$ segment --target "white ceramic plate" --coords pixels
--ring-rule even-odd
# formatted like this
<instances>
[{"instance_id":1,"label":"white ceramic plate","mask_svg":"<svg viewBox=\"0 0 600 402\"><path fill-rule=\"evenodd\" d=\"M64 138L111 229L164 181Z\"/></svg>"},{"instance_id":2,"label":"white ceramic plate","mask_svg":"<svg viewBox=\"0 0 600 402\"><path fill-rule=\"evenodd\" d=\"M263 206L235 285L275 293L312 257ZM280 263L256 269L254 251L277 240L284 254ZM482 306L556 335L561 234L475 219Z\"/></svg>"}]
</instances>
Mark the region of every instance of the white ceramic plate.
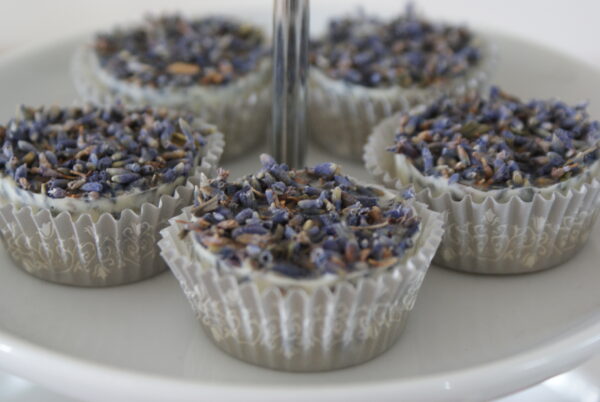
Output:
<instances>
[{"instance_id":1,"label":"white ceramic plate","mask_svg":"<svg viewBox=\"0 0 600 402\"><path fill-rule=\"evenodd\" d=\"M556 402L597 402L600 398L600 356L596 356L589 361L575 369L551 378L535 386L499 399L494 399L495 402L528 402L533 401ZM80 399L75 399L58 394L30 381L0 371L0 400L8 402L30 402L34 401L55 402L78 402Z\"/></svg>"},{"instance_id":2,"label":"white ceramic plate","mask_svg":"<svg viewBox=\"0 0 600 402\"><path fill-rule=\"evenodd\" d=\"M293 374L270 371L244 364L222 353L203 335L173 277L168 273L139 284L107 289L80 289L54 285L37 280L16 268L4 252L0 250L0 368L74 397L99 400L228 400L263 401L325 399L332 401L363 401L376 395L377 400L398 400L487 399L524 388L578 365L600 347L600 268L600 227L596 227L589 245L567 265L539 274L509 277L470 276L433 267L428 274L406 330L397 345L385 355L359 367L329 373ZM569 102L591 99L591 112L600 117L600 72L547 49L515 39L494 34L503 60L496 79L504 88L524 96L547 97L557 95ZM81 38L22 51L0 62L0 120L6 122L18 104L72 103L76 98L67 74L69 58ZM254 154L229 166L235 176L259 167ZM351 176L368 179L360 164L343 163ZM309 163L330 159L324 154L311 150Z\"/></svg>"}]
</instances>

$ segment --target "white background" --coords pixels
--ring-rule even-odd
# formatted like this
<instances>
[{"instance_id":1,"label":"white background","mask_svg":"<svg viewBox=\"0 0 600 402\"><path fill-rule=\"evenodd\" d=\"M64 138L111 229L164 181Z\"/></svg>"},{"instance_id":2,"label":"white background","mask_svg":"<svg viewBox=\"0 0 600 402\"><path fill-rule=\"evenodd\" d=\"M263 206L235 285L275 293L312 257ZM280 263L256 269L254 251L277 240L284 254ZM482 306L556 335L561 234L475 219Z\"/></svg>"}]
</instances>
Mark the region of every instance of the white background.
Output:
<instances>
[{"instance_id":1,"label":"white background","mask_svg":"<svg viewBox=\"0 0 600 402\"><path fill-rule=\"evenodd\" d=\"M600 0L571 0L567 1L539 0L416 0L417 8L432 17L467 23L473 26L508 32L554 47L600 67ZM98 28L106 27L118 22L135 20L146 11L172 11L179 10L197 13L214 10L226 13L235 13L236 4L256 4L255 11L249 18L267 23L270 19L271 0L96 0L0 0L0 49L6 49L45 39L64 36ZM356 9L361 3L367 11L402 9L406 3L402 0L313 0L311 5L313 12L313 25L322 26L324 13L341 12Z\"/></svg>"},{"instance_id":2,"label":"white background","mask_svg":"<svg viewBox=\"0 0 600 402\"><path fill-rule=\"evenodd\" d=\"M571 0L567 1L539 0L421 0L417 2L417 10L433 18L469 24L474 27L506 32L555 48L600 68L600 0ZM117 23L137 20L144 12L179 11L194 13L215 12L234 14L238 5L242 3L255 5L253 12L246 18L269 25L271 0L95 0L0 0L0 51L7 51L40 41L57 40L64 37L111 26ZM600 379L600 359L596 358L581 369L549 381L543 386L511 398L510 401L542 400L575 401L585 399L591 401L599 400L598 384ZM360 3L370 13L393 10L401 11L405 1L379 0L313 0L311 5L313 28L323 27L326 14L353 11ZM63 401L63 398L49 393L24 381L0 373L0 399L16 401L42 400ZM551 398L550 390L557 391L562 390L558 399Z\"/></svg>"}]
</instances>

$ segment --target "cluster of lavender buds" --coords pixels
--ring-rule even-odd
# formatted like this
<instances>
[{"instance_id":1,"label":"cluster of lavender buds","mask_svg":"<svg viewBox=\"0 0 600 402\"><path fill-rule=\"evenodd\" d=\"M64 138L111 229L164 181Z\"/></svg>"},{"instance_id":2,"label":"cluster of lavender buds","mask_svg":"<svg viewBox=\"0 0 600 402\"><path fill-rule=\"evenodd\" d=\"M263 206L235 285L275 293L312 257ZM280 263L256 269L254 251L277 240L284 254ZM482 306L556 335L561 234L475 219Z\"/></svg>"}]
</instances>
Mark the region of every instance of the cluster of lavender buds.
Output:
<instances>
[{"instance_id":1,"label":"cluster of lavender buds","mask_svg":"<svg viewBox=\"0 0 600 402\"><path fill-rule=\"evenodd\" d=\"M528 186L545 187L570 178L580 173L600 157L600 122L590 120L586 109L588 104L581 104L571 107L558 100L532 100L525 103L493 86L487 99L475 93L471 93L455 98L443 97L418 112L402 114L394 145L389 150L406 156L416 168L426 175L447 178L449 183L459 183L485 190Z\"/></svg>"},{"instance_id":2,"label":"cluster of lavender buds","mask_svg":"<svg viewBox=\"0 0 600 402\"><path fill-rule=\"evenodd\" d=\"M405 88L412 87L425 87L442 83L446 80L462 75L472 66L478 63L481 57L480 49L474 45L472 32L463 27L432 23L419 18L409 4L405 13L389 22L361 14L356 17L348 17L331 20L326 34L322 39L311 43L311 63L324 71L332 78L367 87L379 87L400 86Z\"/></svg>"},{"instance_id":3,"label":"cluster of lavender buds","mask_svg":"<svg viewBox=\"0 0 600 402\"><path fill-rule=\"evenodd\" d=\"M226 85L237 78L255 70L259 62L266 54L263 35L259 30L250 25L219 17L214 17L196 20L188 20L178 15L154 17L148 17L143 26L126 30L117 30L113 32L97 35L94 46L102 67L116 77L141 86L162 87L170 86L183 87L194 85Z\"/></svg>"},{"instance_id":4,"label":"cluster of lavender buds","mask_svg":"<svg viewBox=\"0 0 600 402\"><path fill-rule=\"evenodd\" d=\"M389 267L395 264L413 244L413 237L420 227L420 220L407 203L400 199L383 200L381 190L360 185L340 173L339 167L331 162L300 170L290 170L286 164L277 164L269 155L261 155L263 169L257 174L247 176L239 182L228 182L228 171L220 171L218 177L199 186L197 201L192 211L195 217L192 222L186 222L182 235L192 234L205 247L233 266L249 263L253 269L274 272L291 278L314 278L329 273L341 275L358 270ZM412 197L412 192L406 192L405 198Z\"/></svg>"},{"instance_id":5,"label":"cluster of lavender buds","mask_svg":"<svg viewBox=\"0 0 600 402\"><path fill-rule=\"evenodd\" d=\"M201 148L206 144L203 134L210 133L212 126L200 130L190 127L191 117L171 114L163 109L144 108L136 110L126 110L120 105L104 108L90 106L66 108L55 107L43 108L20 107L16 117L0 128L0 139L2 146L0 157L0 173L13 179L20 188L55 198L70 197L96 199L100 197L113 197L129 191L143 191L188 175L198 160Z\"/></svg>"}]
</instances>

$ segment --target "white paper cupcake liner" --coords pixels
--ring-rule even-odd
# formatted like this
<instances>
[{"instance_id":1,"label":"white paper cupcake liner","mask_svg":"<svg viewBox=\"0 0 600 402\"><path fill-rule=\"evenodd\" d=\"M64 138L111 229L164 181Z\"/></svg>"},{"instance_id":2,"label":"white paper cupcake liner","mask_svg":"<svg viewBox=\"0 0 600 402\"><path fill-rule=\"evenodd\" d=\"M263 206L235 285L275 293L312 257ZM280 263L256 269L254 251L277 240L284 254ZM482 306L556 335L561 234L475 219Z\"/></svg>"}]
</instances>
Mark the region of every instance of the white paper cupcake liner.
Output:
<instances>
[{"instance_id":1,"label":"white paper cupcake liner","mask_svg":"<svg viewBox=\"0 0 600 402\"><path fill-rule=\"evenodd\" d=\"M191 204L193 197L193 184L199 174L214 175L224 144L221 133L207 136L207 147L201 163L187 185L178 187L173 195L162 195L157 204L145 203L138 210L124 209L116 219L111 213L104 213L97 217L87 213L73 214L64 211L54 216L49 209L9 204L0 206L0 237L9 255L18 266L34 276L49 281L68 285L97 287L127 284L151 277L165 270L166 266L160 257L157 245L160 230L166 226L169 218L180 213L182 208Z\"/></svg>"},{"instance_id":2,"label":"white paper cupcake liner","mask_svg":"<svg viewBox=\"0 0 600 402\"><path fill-rule=\"evenodd\" d=\"M466 75L452 79L442 86L431 88L403 88L399 87L383 88L367 88L332 79L316 68L311 68L309 79L309 131L312 140L328 151L336 155L356 160L361 159L366 141L373 128L383 119L390 116L394 113L428 101L444 94L459 95L471 89L482 91L488 86L496 61L496 52L494 46L481 39L482 58L480 63L472 68Z\"/></svg>"},{"instance_id":3,"label":"white paper cupcake liner","mask_svg":"<svg viewBox=\"0 0 600 402\"><path fill-rule=\"evenodd\" d=\"M76 88L80 96L86 101L102 105L112 104L118 101L127 106L136 107L147 105L165 107L175 110L188 111L218 126L219 130L225 134L227 146L223 155L224 159L235 157L264 142L270 126L271 94L270 80L271 74L270 62L266 61L259 65L256 72L240 78L228 85L221 87L196 86L187 88L158 89L133 85L113 77L100 67L98 59L90 45L80 47L76 52L71 63L71 74Z\"/></svg>"},{"instance_id":4,"label":"white paper cupcake liner","mask_svg":"<svg viewBox=\"0 0 600 402\"><path fill-rule=\"evenodd\" d=\"M422 219L422 227L409 256L396 266L370 275L323 284L299 280L297 285L266 285L257 280L241 280L222 266L222 262L208 252L202 257L194 253L191 235L181 240L179 236L182 227L176 220L190 220L189 208L183 214L171 220L171 225L162 231L163 238L159 243L164 258L175 275L205 331L215 344L227 353L244 361L261 366L285 371L320 371L337 369L362 363L375 357L387 350L398 338L403 329L409 312L413 307L419 289L443 234L443 219L440 214L429 211L423 204L415 203L415 208Z\"/></svg>"},{"instance_id":5,"label":"white paper cupcake liner","mask_svg":"<svg viewBox=\"0 0 600 402\"><path fill-rule=\"evenodd\" d=\"M574 256L585 244L600 212L600 182L591 174L588 181L573 180L572 185L552 192L538 192L528 201L516 194L499 200L492 196L465 194L459 197L450 191L435 193L428 188L420 187L421 182L415 179L409 168L398 170L394 154L385 150L394 142L396 116L383 121L374 131L365 147L364 159L367 170L381 183L391 188L404 187L410 183L416 186L418 200L425 203L433 210L445 214L447 218L446 230L442 243L434 260L436 264L461 271L490 274L509 274L533 272L559 265Z\"/></svg>"}]
</instances>

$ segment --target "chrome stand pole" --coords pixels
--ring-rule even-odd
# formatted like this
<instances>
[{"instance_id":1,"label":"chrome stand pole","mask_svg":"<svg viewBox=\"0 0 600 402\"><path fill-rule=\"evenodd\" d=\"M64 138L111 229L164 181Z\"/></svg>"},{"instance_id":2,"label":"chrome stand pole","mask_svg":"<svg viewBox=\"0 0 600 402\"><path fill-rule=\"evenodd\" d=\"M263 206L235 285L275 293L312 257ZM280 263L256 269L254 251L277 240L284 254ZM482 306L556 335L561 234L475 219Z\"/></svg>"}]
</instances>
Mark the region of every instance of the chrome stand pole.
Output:
<instances>
[{"instance_id":1,"label":"chrome stand pole","mask_svg":"<svg viewBox=\"0 0 600 402\"><path fill-rule=\"evenodd\" d=\"M308 71L309 11L309 0L274 0L273 25L273 79L272 128L269 144L271 154L279 162L286 163L293 168L303 167L305 160L307 137L306 128L307 106L307 90L306 83Z\"/></svg>"}]
</instances>

